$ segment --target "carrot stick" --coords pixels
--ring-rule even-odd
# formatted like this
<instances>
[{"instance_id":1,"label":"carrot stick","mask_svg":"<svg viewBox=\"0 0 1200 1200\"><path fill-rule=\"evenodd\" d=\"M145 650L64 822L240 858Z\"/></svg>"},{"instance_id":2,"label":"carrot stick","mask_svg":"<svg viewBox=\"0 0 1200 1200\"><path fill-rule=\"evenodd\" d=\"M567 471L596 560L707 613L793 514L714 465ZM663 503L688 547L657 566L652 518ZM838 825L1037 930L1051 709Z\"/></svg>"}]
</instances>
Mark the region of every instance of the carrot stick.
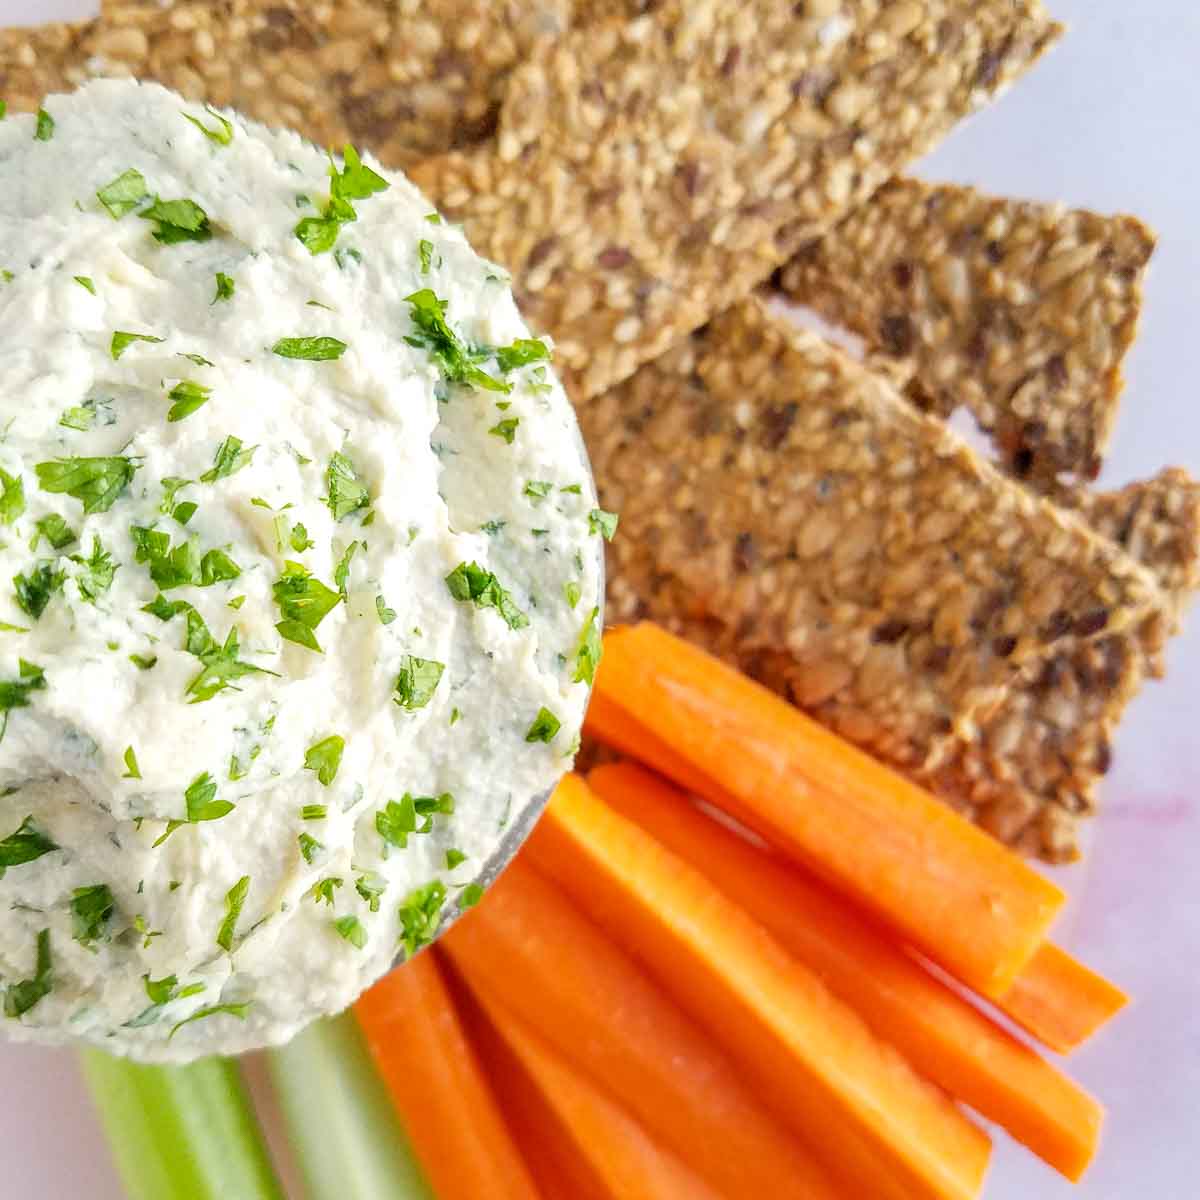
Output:
<instances>
[{"instance_id":1,"label":"carrot stick","mask_svg":"<svg viewBox=\"0 0 1200 1200\"><path fill-rule=\"evenodd\" d=\"M720 1200L719 1194L672 1154L658 1145L632 1116L485 993L473 998L480 1012L469 1026L506 1108L526 1129L517 1128L522 1146L545 1195L581 1200ZM542 1170L545 1158L553 1160L549 1171Z\"/></svg>"},{"instance_id":2,"label":"carrot stick","mask_svg":"<svg viewBox=\"0 0 1200 1200\"><path fill-rule=\"evenodd\" d=\"M1052 943L1045 943L1031 962L1018 976L1011 989L994 1001L996 1007L1045 1045L1064 1055L1075 1050L1128 1004L1129 995Z\"/></svg>"},{"instance_id":3,"label":"carrot stick","mask_svg":"<svg viewBox=\"0 0 1200 1200\"><path fill-rule=\"evenodd\" d=\"M704 816L683 794L647 770L628 762L594 768L587 779L593 790L622 815L638 824L669 850L691 864L765 927L783 946L818 974L829 989L856 1010L877 1035L895 1045L919 1072L999 1125L1069 1178L1077 1181L1095 1153L1103 1113L1096 1101L1036 1053L919 965L902 947L809 876Z\"/></svg>"},{"instance_id":4,"label":"carrot stick","mask_svg":"<svg viewBox=\"0 0 1200 1200\"><path fill-rule=\"evenodd\" d=\"M734 801L734 815L854 899L962 982L988 996L1002 995L1036 950L1066 896L1016 855L916 785L833 734L782 699L711 656L649 623L607 633L603 663L596 678L596 692L691 766L700 779L682 780L716 803ZM591 716L590 729L604 739L598 720L614 712L610 705Z\"/></svg>"},{"instance_id":5,"label":"carrot stick","mask_svg":"<svg viewBox=\"0 0 1200 1200\"><path fill-rule=\"evenodd\" d=\"M527 844L529 853L582 907L640 959L747 1072L762 1096L793 1124L852 1194L891 1200L957 1200L978 1195L988 1161L989 1139L940 1091L918 1076L893 1048L877 1041L859 1017L699 872L655 842L648 834L598 800L579 776L570 775L560 782L547 813Z\"/></svg>"},{"instance_id":6,"label":"carrot stick","mask_svg":"<svg viewBox=\"0 0 1200 1200\"><path fill-rule=\"evenodd\" d=\"M771 1197L787 1180L789 1197L840 1200L845 1196L799 1142L762 1109L731 1063L641 970L522 856L507 869L482 903L450 929L440 943L472 990L536 1027L545 1042L621 1104L656 1140L679 1156L720 1193L735 1197Z\"/></svg>"},{"instance_id":7,"label":"carrot stick","mask_svg":"<svg viewBox=\"0 0 1200 1200\"><path fill-rule=\"evenodd\" d=\"M540 1194L517 1150L456 1013L440 969L431 955L423 953L390 973L359 999L354 1009L375 1062L388 1087L426 1175L440 1200L474 1200L481 1196L506 1200L538 1200Z\"/></svg>"}]
</instances>

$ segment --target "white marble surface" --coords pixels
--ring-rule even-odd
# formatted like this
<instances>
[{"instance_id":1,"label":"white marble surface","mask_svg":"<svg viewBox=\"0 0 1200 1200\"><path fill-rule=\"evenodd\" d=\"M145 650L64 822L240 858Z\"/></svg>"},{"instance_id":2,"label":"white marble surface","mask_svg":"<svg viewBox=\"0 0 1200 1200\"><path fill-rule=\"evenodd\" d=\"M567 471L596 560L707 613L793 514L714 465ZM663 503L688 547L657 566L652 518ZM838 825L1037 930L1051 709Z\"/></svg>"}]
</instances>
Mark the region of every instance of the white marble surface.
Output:
<instances>
[{"instance_id":1,"label":"white marble surface","mask_svg":"<svg viewBox=\"0 0 1200 1200\"><path fill-rule=\"evenodd\" d=\"M1143 332L1128 364L1129 389L1104 481L1118 484L1178 461L1200 474L1200 227L1200 137L1200 6L1193 0L1048 0L1050 7L1074 29L1059 49L1004 101L958 132L923 168L931 176L980 184L988 189L1136 213L1160 231L1161 241L1150 278ZM1081 1190L1064 1185L1030 1157L1001 1141L988 1197L1184 1200L1195 1195L1200 1152L1200 899L1196 859L1200 854L1200 614L1172 649L1170 682L1154 685L1138 700L1122 730L1088 867L1067 877L1078 899L1064 934L1069 946L1131 988L1140 999L1114 1031L1075 1058L1071 1070L1109 1104L1110 1120L1103 1154ZM0 1197L121 1199L71 1054L0 1046L0 1159L5 1165ZM0 0L0 25L87 12L87 0Z\"/></svg>"}]
</instances>

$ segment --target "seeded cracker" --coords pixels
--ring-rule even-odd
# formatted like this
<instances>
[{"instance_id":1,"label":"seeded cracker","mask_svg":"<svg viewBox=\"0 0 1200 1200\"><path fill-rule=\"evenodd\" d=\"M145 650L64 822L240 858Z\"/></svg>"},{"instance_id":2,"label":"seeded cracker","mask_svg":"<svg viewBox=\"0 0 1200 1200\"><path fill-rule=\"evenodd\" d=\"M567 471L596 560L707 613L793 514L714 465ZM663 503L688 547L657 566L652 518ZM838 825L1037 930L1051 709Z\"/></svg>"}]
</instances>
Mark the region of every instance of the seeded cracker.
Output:
<instances>
[{"instance_id":1,"label":"seeded cracker","mask_svg":"<svg viewBox=\"0 0 1200 1200\"><path fill-rule=\"evenodd\" d=\"M1034 0L935 0L929 4L894 3L882 8L869 0L811 3L799 17L794 5L762 0L673 0L650 16L570 34L536 53L509 81L495 149L447 156L419 166L414 177L483 252L512 270L531 322L556 336L558 364L581 398L594 396L741 296L799 247L819 234L1023 70L1057 37L1058 29Z\"/></svg>"},{"instance_id":2,"label":"seeded cracker","mask_svg":"<svg viewBox=\"0 0 1200 1200\"><path fill-rule=\"evenodd\" d=\"M936 419L916 413L891 386L813 335L798 333L751 301L718 318L707 329L582 411L606 505L622 509L623 534L611 548L610 620L644 614L689 628L834 727L929 783L959 782L979 759L964 752L1014 692L1052 661L1098 641L1128 633L1153 654L1164 636L1162 599L1155 578L1117 547L984 464Z\"/></svg>"},{"instance_id":3,"label":"seeded cracker","mask_svg":"<svg viewBox=\"0 0 1200 1200\"><path fill-rule=\"evenodd\" d=\"M893 179L827 237L809 245L780 273L781 286L793 298L864 337L869 345L913 366L913 399L943 417L964 406L994 437L1015 474L1045 487L1060 471L1094 479L1111 430L1122 385L1120 363L1136 333L1145 270L1155 237L1136 219L984 195L969 188Z\"/></svg>"}]
</instances>

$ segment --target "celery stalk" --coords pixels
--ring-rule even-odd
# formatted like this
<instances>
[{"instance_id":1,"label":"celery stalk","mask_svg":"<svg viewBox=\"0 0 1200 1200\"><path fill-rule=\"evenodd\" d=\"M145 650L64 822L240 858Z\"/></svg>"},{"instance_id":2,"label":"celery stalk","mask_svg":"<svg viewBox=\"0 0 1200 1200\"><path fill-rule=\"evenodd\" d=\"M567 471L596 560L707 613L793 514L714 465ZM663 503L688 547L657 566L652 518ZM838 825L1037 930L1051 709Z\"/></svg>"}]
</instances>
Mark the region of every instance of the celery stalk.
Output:
<instances>
[{"instance_id":1,"label":"celery stalk","mask_svg":"<svg viewBox=\"0 0 1200 1200\"><path fill-rule=\"evenodd\" d=\"M434 1200L385 1088L374 1067L351 1012L312 1024L285 1047L267 1053L269 1070L289 1134L289 1143L307 1181L310 1200Z\"/></svg>"},{"instance_id":2,"label":"celery stalk","mask_svg":"<svg viewBox=\"0 0 1200 1200\"><path fill-rule=\"evenodd\" d=\"M89 1049L82 1054L83 1070L107 1136L120 1176L130 1200L281 1200L284 1194L275 1176L255 1118L234 1062L214 1057L181 1067L145 1066Z\"/></svg>"}]
</instances>

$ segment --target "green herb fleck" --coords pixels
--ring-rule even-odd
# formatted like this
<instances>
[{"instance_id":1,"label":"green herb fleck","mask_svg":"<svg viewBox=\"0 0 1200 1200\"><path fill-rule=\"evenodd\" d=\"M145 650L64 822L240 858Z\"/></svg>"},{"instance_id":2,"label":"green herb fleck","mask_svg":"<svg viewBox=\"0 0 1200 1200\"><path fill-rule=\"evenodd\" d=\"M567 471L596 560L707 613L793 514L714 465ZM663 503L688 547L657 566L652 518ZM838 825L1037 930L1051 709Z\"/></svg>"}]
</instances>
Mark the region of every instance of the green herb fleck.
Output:
<instances>
[{"instance_id":1,"label":"green herb fleck","mask_svg":"<svg viewBox=\"0 0 1200 1200\"><path fill-rule=\"evenodd\" d=\"M502 438L509 445L513 444L516 431L520 423L520 418L507 418L502 420L488 430L489 434Z\"/></svg>"},{"instance_id":2,"label":"green herb fleck","mask_svg":"<svg viewBox=\"0 0 1200 1200\"><path fill-rule=\"evenodd\" d=\"M117 331L113 333L110 345L110 353L113 360L119 360L127 348L135 342L160 343L165 339L152 335L123 331Z\"/></svg>"},{"instance_id":3,"label":"green herb fleck","mask_svg":"<svg viewBox=\"0 0 1200 1200\"><path fill-rule=\"evenodd\" d=\"M11 475L0 467L0 523L11 525L24 513L26 505L23 478L19 475Z\"/></svg>"},{"instance_id":4,"label":"green herb fleck","mask_svg":"<svg viewBox=\"0 0 1200 1200\"><path fill-rule=\"evenodd\" d=\"M395 610L387 607L382 594L376 596L375 603L378 618L381 624L385 625L389 625L396 620L397 615Z\"/></svg>"},{"instance_id":5,"label":"green herb fleck","mask_svg":"<svg viewBox=\"0 0 1200 1200\"><path fill-rule=\"evenodd\" d=\"M306 821L313 820L324 820L327 816L328 810L327 805L321 804L307 804L301 807L301 819Z\"/></svg>"},{"instance_id":6,"label":"green herb fleck","mask_svg":"<svg viewBox=\"0 0 1200 1200\"><path fill-rule=\"evenodd\" d=\"M90 277L81 275L73 276L74 281L94 296L97 294L94 282Z\"/></svg>"},{"instance_id":7,"label":"green herb fleck","mask_svg":"<svg viewBox=\"0 0 1200 1200\"><path fill-rule=\"evenodd\" d=\"M218 582L230 581L239 577L241 573L241 567L223 551L218 549L212 549L205 553L200 565L200 586L210 586Z\"/></svg>"},{"instance_id":8,"label":"green herb fleck","mask_svg":"<svg viewBox=\"0 0 1200 1200\"><path fill-rule=\"evenodd\" d=\"M272 353L284 358L317 361L338 360L348 348L346 343L329 336L315 336L311 337L281 338L272 347Z\"/></svg>"},{"instance_id":9,"label":"green herb fleck","mask_svg":"<svg viewBox=\"0 0 1200 1200\"><path fill-rule=\"evenodd\" d=\"M168 398L173 402L168 412L168 422L176 422L182 420L191 415L206 403L210 397L212 389L194 382L186 380L177 384L168 394Z\"/></svg>"},{"instance_id":10,"label":"green herb fleck","mask_svg":"<svg viewBox=\"0 0 1200 1200\"><path fill-rule=\"evenodd\" d=\"M234 804L228 801L217 799L217 785L208 772L204 772L191 782L185 792L185 799L188 823L196 823L220 819L234 810Z\"/></svg>"},{"instance_id":11,"label":"green herb fleck","mask_svg":"<svg viewBox=\"0 0 1200 1200\"><path fill-rule=\"evenodd\" d=\"M282 619L275 626L282 637L319 653L323 652L314 632L324 618L342 600L339 594L314 578L302 564L287 559L282 576L273 584L272 592L280 610Z\"/></svg>"},{"instance_id":12,"label":"green herb fleck","mask_svg":"<svg viewBox=\"0 0 1200 1200\"><path fill-rule=\"evenodd\" d=\"M141 780L142 776L134 748L131 744L126 749L124 753L124 762L126 767L126 771L122 778Z\"/></svg>"},{"instance_id":13,"label":"green herb fleck","mask_svg":"<svg viewBox=\"0 0 1200 1200\"><path fill-rule=\"evenodd\" d=\"M339 877L329 877L317 881L307 894L317 903L323 902L330 906L334 905L334 890L343 887L344 880Z\"/></svg>"},{"instance_id":14,"label":"green herb fleck","mask_svg":"<svg viewBox=\"0 0 1200 1200\"><path fill-rule=\"evenodd\" d=\"M86 947L102 939L108 940L110 923L115 910L115 901L108 884L98 884L74 889L70 906L73 920L73 938Z\"/></svg>"},{"instance_id":15,"label":"green herb fleck","mask_svg":"<svg viewBox=\"0 0 1200 1200\"><path fill-rule=\"evenodd\" d=\"M589 533L600 534L606 541L612 541L617 529L619 519L617 514L597 508L590 511L588 515Z\"/></svg>"},{"instance_id":16,"label":"green herb fleck","mask_svg":"<svg viewBox=\"0 0 1200 1200\"><path fill-rule=\"evenodd\" d=\"M387 882L383 877L374 872L366 872L356 879L356 890L359 895L369 906L371 912L378 912L380 905L380 899L387 889Z\"/></svg>"},{"instance_id":17,"label":"green herb fleck","mask_svg":"<svg viewBox=\"0 0 1200 1200\"><path fill-rule=\"evenodd\" d=\"M320 783L327 787L331 785L339 770L345 746L345 739L339 735L331 735L309 747L304 756L304 768L315 772Z\"/></svg>"},{"instance_id":18,"label":"green herb fleck","mask_svg":"<svg viewBox=\"0 0 1200 1200\"><path fill-rule=\"evenodd\" d=\"M96 412L94 407L90 408L85 406L73 406L63 411L58 422L60 426L82 432L90 430L95 420Z\"/></svg>"},{"instance_id":19,"label":"green herb fleck","mask_svg":"<svg viewBox=\"0 0 1200 1200\"><path fill-rule=\"evenodd\" d=\"M235 294L236 282L232 277L222 272L215 272L216 290L212 303L231 300Z\"/></svg>"},{"instance_id":20,"label":"green herb fleck","mask_svg":"<svg viewBox=\"0 0 1200 1200\"><path fill-rule=\"evenodd\" d=\"M310 548L316 544L309 537L304 523L298 523L291 529L289 540L292 549L298 553Z\"/></svg>"},{"instance_id":21,"label":"green herb fleck","mask_svg":"<svg viewBox=\"0 0 1200 1200\"><path fill-rule=\"evenodd\" d=\"M594 680L596 670L602 655L602 640L597 621L599 614L599 608L595 606L584 625L575 652L575 670L572 678L573 682L581 682L591 685Z\"/></svg>"},{"instance_id":22,"label":"green herb fleck","mask_svg":"<svg viewBox=\"0 0 1200 1200\"><path fill-rule=\"evenodd\" d=\"M210 239L212 235L208 214L194 201L186 198L165 201L156 196L152 204L138 213L138 217L156 223L154 238L162 244L167 245L189 241L204 242Z\"/></svg>"},{"instance_id":23,"label":"green herb fleck","mask_svg":"<svg viewBox=\"0 0 1200 1200\"><path fill-rule=\"evenodd\" d=\"M249 890L251 876L245 875L240 878L227 893L225 899L226 913L217 933L216 942L221 948L228 952L232 950L235 928Z\"/></svg>"},{"instance_id":24,"label":"green herb fleck","mask_svg":"<svg viewBox=\"0 0 1200 1200\"><path fill-rule=\"evenodd\" d=\"M510 346L497 348L496 355L498 365L503 372L507 373L535 362L547 360L551 357L549 348L539 339L517 339Z\"/></svg>"},{"instance_id":25,"label":"green herb fleck","mask_svg":"<svg viewBox=\"0 0 1200 1200\"><path fill-rule=\"evenodd\" d=\"M367 930L356 915L347 915L334 920L334 927L339 935L357 949L363 949L367 941Z\"/></svg>"},{"instance_id":26,"label":"green herb fleck","mask_svg":"<svg viewBox=\"0 0 1200 1200\"><path fill-rule=\"evenodd\" d=\"M107 511L127 487L138 467L130 458L114 456L110 457L83 457L65 458L37 464L35 470L42 490L55 494L67 494L82 502L84 514L89 514Z\"/></svg>"},{"instance_id":27,"label":"green herb fleck","mask_svg":"<svg viewBox=\"0 0 1200 1200\"><path fill-rule=\"evenodd\" d=\"M325 849L325 845L304 831L297 837L300 851L306 863L311 865L317 852Z\"/></svg>"},{"instance_id":28,"label":"green herb fleck","mask_svg":"<svg viewBox=\"0 0 1200 1200\"><path fill-rule=\"evenodd\" d=\"M70 528L65 519L57 513L51 513L35 521L36 534L30 547L36 549L40 537L45 537L53 549L61 549L73 542L77 536L76 532Z\"/></svg>"},{"instance_id":29,"label":"green herb fleck","mask_svg":"<svg viewBox=\"0 0 1200 1200\"><path fill-rule=\"evenodd\" d=\"M438 365L442 375L449 382L469 385L505 394L512 389L510 384L489 375L476 364L490 356L490 350L469 348L450 327L445 316L447 302L439 299L431 289L422 289L404 298L410 306L415 332L404 339L410 344L428 350Z\"/></svg>"},{"instance_id":30,"label":"green herb fleck","mask_svg":"<svg viewBox=\"0 0 1200 1200\"><path fill-rule=\"evenodd\" d=\"M575 608L581 597L581 586L579 582L571 580L564 583L564 596L570 608Z\"/></svg>"},{"instance_id":31,"label":"green herb fleck","mask_svg":"<svg viewBox=\"0 0 1200 1200\"><path fill-rule=\"evenodd\" d=\"M477 905L484 896L484 888L479 883L471 883L462 888L458 895L458 904L460 909L465 911Z\"/></svg>"},{"instance_id":32,"label":"green herb fleck","mask_svg":"<svg viewBox=\"0 0 1200 1200\"><path fill-rule=\"evenodd\" d=\"M21 609L35 620L39 620L54 594L61 591L65 578L64 574L52 560L42 560L31 568L29 574L19 573L13 579L16 602Z\"/></svg>"},{"instance_id":33,"label":"green herb fleck","mask_svg":"<svg viewBox=\"0 0 1200 1200\"><path fill-rule=\"evenodd\" d=\"M7 1017L16 1020L29 1011L51 992L53 984L50 937L50 929L42 929L37 937L35 974L33 978L13 983L7 987L4 997L4 1012Z\"/></svg>"},{"instance_id":34,"label":"green herb fleck","mask_svg":"<svg viewBox=\"0 0 1200 1200\"><path fill-rule=\"evenodd\" d=\"M434 694L445 669L443 663L406 654L401 661L401 666L394 688L394 702L400 707L408 711L414 711L426 707Z\"/></svg>"},{"instance_id":35,"label":"green herb fleck","mask_svg":"<svg viewBox=\"0 0 1200 1200\"><path fill-rule=\"evenodd\" d=\"M209 128L199 119L185 112L180 114L192 124L212 142L221 146L228 146L232 141L234 134L234 126L229 120L216 111L210 106L206 105L205 111L218 122L218 126L214 128Z\"/></svg>"},{"instance_id":36,"label":"green herb fleck","mask_svg":"<svg viewBox=\"0 0 1200 1200\"><path fill-rule=\"evenodd\" d=\"M563 494L567 494L582 495L582 487L579 483L574 484L561 487L560 490Z\"/></svg>"},{"instance_id":37,"label":"green herb fleck","mask_svg":"<svg viewBox=\"0 0 1200 1200\"><path fill-rule=\"evenodd\" d=\"M369 490L358 474L352 461L343 453L335 452L331 457L325 473L327 492L326 502L335 520L339 521L370 504Z\"/></svg>"},{"instance_id":38,"label":"green herb fleck","mask_svg":"<svg viewBox=\"0 0 1200 1200\"><path fill-rule=\"evenodd\" d=\"M526 627L529 623L528 618L515 604L511 596L501 585L494 574L472 562L459 564L445 579L450 594L456 601L473 603L477 608L495 608L512 630Z\"/></svg>"},{"instance_id":39,"label":"green herb fleck","mask_svg":"<svg viewBox=\"0 0 1200 1200\"><path fill-rule=\"evenodd\" d=\"M9 714L13 710L30 706L30 693L46 687L44 669L23 659L18 659L19 678L15 680L0 680L0 742L2 742L7 729ZM4 865L4 843L0 843L0 877L2 877Z\"/></svg>"},{"instance_id":40,"label":"green herb fleck","mask_svg":"<svg viewBox=\"0 0 1200 1200\"><path fill-rule=\"evenodd\" d=\"M233 1016L240 1020L244 1020L251 1005L251 1002L227 1003L203 1007L175 1024L168 1035L169 1042L181 1028L193 1022L217 1015L228 1015Z\"/></svg>"},{"instance_id":41,"label":"green herb fleck","mask_svg":"<svg viewBox=\"0 0 1200 1200\"><path fill-rule=\"evenodd\" d=\"M119 219L139 206L149 195L145 180L141 173L133 169L128 169L110 183L99 190L96 194L101 203L114 219Z\"/></svg>"},{"instance_id":42,"label":"green herb fleck","mask_svg":"<svg viewBox=\"0 0 1200 1200\"><path fill-rule=\"evenodd\" d=\"M226 437L217 449L214 460L214 466L200 476L202 482L211 483L234 474L251 463L256 447L243 448L241 440L231 435Z\"/></svg>"},{"instance_id":43,"label":"green herb fleck","mask_svg":"<svg viewBox=\"0 0 1200 1200\"><path fill-rule=\"evenodd\" d=\"M343 600L348 600L348 586L350 567L351 562L355 554L362 544L357 541L352 541L336 564L333 575L333 580L336 587Z\"/></svg>"},{"instance_id":44,"label":"green herb fleck","mask_svg":"<svg viewBox=\"0 0 1200 1200\"><path fill-rule=\"evenodd\" d=\"M553 486L551 482L530 480L525 483L523 490L523 495L531 499L534 503L538 503L549 495Z\"/></svg>"},{"instance_id":45,"label":"green herb fleck","mask_svg":"<svg viewBox=\"0 0 1200 1200\"><path fill-rule=\"evenodd\" d=\"M433 243L425 239L421 239L418 244L418 249L421 273L428 274L431 268L434 249Z\"/></svg>"},{"instance_id":46,"label":"green herb fleck","mask_svg":"<svg viewBox=\"0 0 1200 1200\"><path fill-rule=\"evenodd\" d=\"M543 706L538 711L525 736L525 741L529 743L539 742L548 743L552 741L561 728L561 722L552 712Z\"/></svg>"},{"instance_id":47,"label":"green herb fleck","mask_svg":"<svg viewBox=\"0 0 1200 1200\"><path fill-rule=\"evenodd\" d=\"M446 897L445 885L436 880L408 894L398 910L401 927L400 941L409 957L433 940Z\"/></svg>"},{"instance_id":48,"label":"green herb fleck","mask_svg":"<svg viewBox=\"0 0 1200 1200\"><path fill-rule=\"evenodd\" d=\"M216 642L197 611L185 602L181 611L186 611L187 631L184 649L200 659L204 669L189 683L186 693L191 697L190 704L206 701L228 687L232 687L234 681L250 674L276 674L268 670L239 660L239 641L236 627L231 627L223 645ZM169 607L169 603L159 596L154 603ZM154 615L161 615L161 611L156 611Z\"/></svg>"},{"instance_id":49,"label":"green herb fleck","mask_svg":"<svg viewBox=\"0 0 1200 1200\"><path fill-rule=\"evenodd\" d=\"M460 850L456 848L448 848L445 857L446 870L452 870L467 860L467 856Z\"/></svg>"},{"instance_id":50,"label":"green herb fleck","mask_svg":"<svg viewBox=\"0 0 1200 1200\"><path fill-rule=\"evenodd\" d=\"M54 134L56 126L53 118L44 108L39 108L37 113L34 139L43 142L49 142Z\"/></svg>"},{"instance_id":51,"label":"green herb fleck","mask_svg":"<svg viewBox=\"0 0 1200 1200\"><path fill-rule=\"evenodd\" d=\"M7 869L34 861L60 847L36 827L32 816L27 816L16 830L0 841L0 879ZM0 688L6 685L0 684Z\"/></svg>"},{"instance_id":52,"label":"green herb fleck","mask_svg":"<svg viewBox=\"0 0 1200 1200\"><path fill-rule=\"evenodd\" d=\"M130 661L140 670L151 670L157 663L157 656L146 656L134 653L129 655Z\"/></svg>"},{"instance_id":53,"label":"green herb fleck","mask_svg":"<svg viewBox=\"0 0 1200 1200\"><path fill-rule=\"evenodd\" d=\"M82 568L75 576L76 585L83 600L94 605L98 598L111 587L118 566L102 545L98 537L94 535L91 556L85 559L82 555L71 555L71 561Z\"/></svg>"}]
</instances>

